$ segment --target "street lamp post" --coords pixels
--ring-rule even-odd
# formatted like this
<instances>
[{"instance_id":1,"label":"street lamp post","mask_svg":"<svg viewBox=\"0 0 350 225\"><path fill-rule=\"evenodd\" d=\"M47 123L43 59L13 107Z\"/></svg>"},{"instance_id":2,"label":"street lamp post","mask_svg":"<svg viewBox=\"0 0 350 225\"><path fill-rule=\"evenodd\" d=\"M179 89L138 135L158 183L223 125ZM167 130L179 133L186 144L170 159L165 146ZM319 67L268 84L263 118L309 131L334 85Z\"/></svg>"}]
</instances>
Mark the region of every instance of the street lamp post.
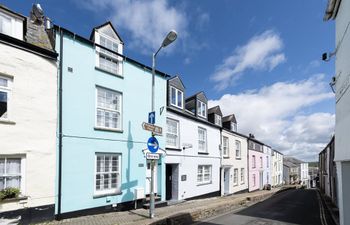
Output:
<instances>
[{"instance_id":1,"label":"street lamp post","mask_svg":"<svg viewBox=\"0 0 350 225\"><path fill-rule=\"evenodd\" d=\"M152 94L151 111L154 112L155 110L155 93L154 95L155 87L155 65L156 57L160 50L175 41L177 37L177 35L176 31L172 30L171 30L165 38L162 43L162 44L159 48L152 56ZM151 159L151 171L150 192L150 201L149 216L150 218L154 218L155 199L154 192L154 168L156 161L157 160ZM153 132L152 131L152 136L154 136Z\"/></svg>"}]
</instances>

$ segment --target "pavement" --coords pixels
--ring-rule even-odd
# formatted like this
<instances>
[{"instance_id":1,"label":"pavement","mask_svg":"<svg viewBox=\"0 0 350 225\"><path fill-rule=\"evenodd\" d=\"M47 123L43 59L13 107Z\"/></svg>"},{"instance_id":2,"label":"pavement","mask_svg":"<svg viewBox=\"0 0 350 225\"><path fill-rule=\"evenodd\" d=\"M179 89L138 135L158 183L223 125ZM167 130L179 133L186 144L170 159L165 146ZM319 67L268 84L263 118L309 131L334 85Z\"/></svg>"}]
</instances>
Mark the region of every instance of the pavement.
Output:
<instances>
[{"instance_id":1,"label":"pavement","mask_svg":"<svg viewBox=\"0 0 350 225\"><path fill-rule=\"evenodd\" d=\"M335 225L329 213L324 209L324 204L321 200L317 189L294 189L277 194L263 201L241 210L232 211L229 213L197 223L199 225L216 225L223 224L228 225L232 224L237 225L251 225L255 224L260 225L289 225L293 224L306 225Z\"/></svg>"},{"instance_id":2,"label":"pavement","mask_svg":"<svg viewBox=\"0 0 350 225\"><path fill-rule=\"evenodd\" d=\"M210 198L187 201L178 204L155 209L155 218L149 220L148 215L149 211L145 209L139 209L127 211L106 213L104 214L92 215L62 220L60 221L52 221L41 224L44 225L97 225L117 225L121 224L134 225L143 225L150 224L155 225L159 224L163 225L170 224L189 224L227 212L231 211L251 203L260 201L272 196L287 188L275 188L269 191L265 190L248 193L237 194L221 197L214 197Z\"/></svg>"}]
</instances>

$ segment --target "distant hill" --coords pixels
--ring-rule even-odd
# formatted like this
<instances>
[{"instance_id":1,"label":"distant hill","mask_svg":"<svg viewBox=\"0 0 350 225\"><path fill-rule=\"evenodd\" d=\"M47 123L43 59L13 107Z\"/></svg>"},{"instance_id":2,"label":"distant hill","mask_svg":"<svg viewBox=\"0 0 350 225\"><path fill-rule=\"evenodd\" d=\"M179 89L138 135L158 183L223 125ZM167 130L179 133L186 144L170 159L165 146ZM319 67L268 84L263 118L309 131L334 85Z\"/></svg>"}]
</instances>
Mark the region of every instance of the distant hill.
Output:
<instances>
[{"instance_id":1,"label":"distant hill","mask_svg":"<svg viewBox=\"0 0 350 225\"><path fill-rule=\"evenodd\" d=\"M318 165L319 162L308 162L308 166L311 167L318 167L319 163Z\"/></svg>"}]
</instances>

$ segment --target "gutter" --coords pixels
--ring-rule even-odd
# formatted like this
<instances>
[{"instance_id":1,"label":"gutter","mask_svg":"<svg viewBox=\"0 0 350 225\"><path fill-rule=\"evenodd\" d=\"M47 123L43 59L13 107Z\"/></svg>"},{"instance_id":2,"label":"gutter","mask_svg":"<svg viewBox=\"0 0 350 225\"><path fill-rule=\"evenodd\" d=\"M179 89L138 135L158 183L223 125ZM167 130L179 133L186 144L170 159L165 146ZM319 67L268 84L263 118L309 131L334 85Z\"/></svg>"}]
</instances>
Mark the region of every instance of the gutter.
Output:
<instances>
[{"instance_id":1,"label":"gutter","mask_svg":"<svg viewBox=\"0 0 350 225\"><path fill-rule=\"evenodd\" d=\"M62 193L62 140L63 136L62 131L62 84L63 69L62 71L63 63L63 32L60 28L59 30L60 36L60 42L59 63L59 113L59 123L58 140L59 144L58 148L59 152L58 151L59 156L58 167L58 193L57 212L56 219L59 220L61 219L61 207L62 201L61 203Z\"/></svg>"}]
</instances>

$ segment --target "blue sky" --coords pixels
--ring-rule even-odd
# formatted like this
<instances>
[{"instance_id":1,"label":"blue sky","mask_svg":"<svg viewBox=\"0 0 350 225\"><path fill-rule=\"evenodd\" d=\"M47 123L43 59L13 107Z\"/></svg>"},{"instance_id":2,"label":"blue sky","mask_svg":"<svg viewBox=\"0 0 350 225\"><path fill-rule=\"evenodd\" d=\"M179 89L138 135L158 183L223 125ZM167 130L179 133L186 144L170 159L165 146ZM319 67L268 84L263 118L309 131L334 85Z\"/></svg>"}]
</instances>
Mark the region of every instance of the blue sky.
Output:
<instances>
[{"instance_id":1,"label":"blue sky","mask_svg":"<svg viewBox=\"0 0 350 225\"><path fill-rule=\"evenodd\" d=\"M225 114L235 113L238 120L239 131L243 133L254 133L257 138L288 155L293 155L305 160L315 160L318 153L330 139L334 129L334 98L328 84L334 73L334 61L324 63L320 60L322 52L334 50L334 22L322 22L327 1L311 0L305 1L249 0L245 1L231 0L195 0L189 1L151 0L88 0L84 1L72 0L61 1L45 0L39 2L47 15L53 22L85 37L89 37L92 28L105 22L111 20L125 43L124 54L151 66L151 53L157 48L168 31L175 28L178 32L178 40L158 56L157 69L173 75L181 75L187 89L185 95L189 96L201 90L205 91L211 106L219 104ZM28 15L33 1L4 0L0 2L15 11Z\"/></svg>"}]
</instances>

